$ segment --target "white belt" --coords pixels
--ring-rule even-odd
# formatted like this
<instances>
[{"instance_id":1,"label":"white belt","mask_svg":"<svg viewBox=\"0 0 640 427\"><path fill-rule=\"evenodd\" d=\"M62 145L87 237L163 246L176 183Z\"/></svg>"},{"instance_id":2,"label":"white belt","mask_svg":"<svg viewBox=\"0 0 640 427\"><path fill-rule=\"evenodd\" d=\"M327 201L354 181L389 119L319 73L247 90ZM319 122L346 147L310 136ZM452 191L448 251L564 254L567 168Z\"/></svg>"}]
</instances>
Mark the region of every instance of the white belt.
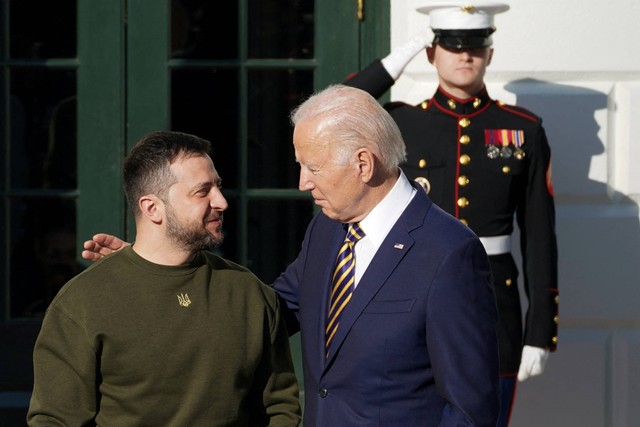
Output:
<instances>
[{"instance_id":1,"label":"white belt","mask_svg":"<svg viewBox=\"0 0 640 427\"><path fill-rule=\"evenodd\" d=\"M502 236L484 237L480 237L480 240L489 256L494 255L506 254L511 252L511 235L500 235Z\"/></svg>"}]
</instances>

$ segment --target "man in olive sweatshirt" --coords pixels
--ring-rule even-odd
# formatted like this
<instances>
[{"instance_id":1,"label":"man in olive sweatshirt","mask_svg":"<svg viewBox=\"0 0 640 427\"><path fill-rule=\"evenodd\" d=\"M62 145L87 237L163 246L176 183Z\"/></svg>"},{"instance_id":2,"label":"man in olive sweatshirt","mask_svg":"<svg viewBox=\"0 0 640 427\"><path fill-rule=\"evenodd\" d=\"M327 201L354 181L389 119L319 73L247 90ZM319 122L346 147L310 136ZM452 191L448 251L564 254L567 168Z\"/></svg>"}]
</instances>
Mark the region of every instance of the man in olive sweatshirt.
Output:
<instances>
[{"instance_id":1,"label":"man in olive sweatshirt","mask_svg":"<svg viewBox=\"0 0 640 427\"><path fill-rule=\"evenodd\" d=\"M66 284L48 308L34 351L34 388L27 418L29 426L58 425L175 426L297 426L300 420L298 388L292 364L287 333L275 293L244 268L204 250L222 243L223 212L228 205L220 190L221 181L209 155L211 143L195 136L173 132L155 132L144 137L125 160L123 169L126 198L135 218L137 233L134 244L96 263Z\"/></svg>"}]
</instances>

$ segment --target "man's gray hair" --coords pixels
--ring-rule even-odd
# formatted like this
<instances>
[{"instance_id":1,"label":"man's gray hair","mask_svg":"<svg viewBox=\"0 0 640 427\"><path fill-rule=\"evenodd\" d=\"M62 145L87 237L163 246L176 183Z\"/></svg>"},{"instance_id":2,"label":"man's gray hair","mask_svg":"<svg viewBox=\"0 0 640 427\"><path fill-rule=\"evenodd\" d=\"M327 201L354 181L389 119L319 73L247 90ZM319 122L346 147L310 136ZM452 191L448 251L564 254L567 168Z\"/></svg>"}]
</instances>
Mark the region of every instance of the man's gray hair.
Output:
<instances>
[{"instance_id":1,"label":"man's gray hair","mask_svg":"<svg viewBox=\"0 0 640 427\"><path fill-rule=\"evenodd\" d=\"M389 172L396 170L400 163L406 159L406 148L400 132L394 120L374 98L365 91L343 85L333 85L313 95L291 112L290 118L294 126L303 122L317 121L317 130L320 135L325 136L318 139L326 143L332 143L331 149L335 160L342 164L348 163L351 155L359 148L368 147L377 155L385 170Z\"/></svg>"}]
</instances>

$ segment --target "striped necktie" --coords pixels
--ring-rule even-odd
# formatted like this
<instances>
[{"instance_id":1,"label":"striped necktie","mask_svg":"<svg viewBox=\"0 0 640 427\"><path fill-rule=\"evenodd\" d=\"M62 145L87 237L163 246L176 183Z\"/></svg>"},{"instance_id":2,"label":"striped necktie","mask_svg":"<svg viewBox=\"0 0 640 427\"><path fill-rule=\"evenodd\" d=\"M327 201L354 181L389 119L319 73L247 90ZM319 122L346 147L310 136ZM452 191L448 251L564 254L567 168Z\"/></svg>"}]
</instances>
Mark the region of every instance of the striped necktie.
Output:
<instances>
[{"instance_id":1,"label":"striped necktie","mask_svg":"<svg viewBox=\"0 0 640 427\"><path fill-rule=\"evenodd\" d=\"M355 275L355 258L354 247L357 241L364 237L365 233L361 230L357 222L349 227L348 231L343 244L339 251L337 258L336 265L332 280L331 301L327 319L327 324L325 332L326 340L326 355L329 356L332 341L338 328L341 314L351 298L354 287Z\"/></svg>"}]
</instances>

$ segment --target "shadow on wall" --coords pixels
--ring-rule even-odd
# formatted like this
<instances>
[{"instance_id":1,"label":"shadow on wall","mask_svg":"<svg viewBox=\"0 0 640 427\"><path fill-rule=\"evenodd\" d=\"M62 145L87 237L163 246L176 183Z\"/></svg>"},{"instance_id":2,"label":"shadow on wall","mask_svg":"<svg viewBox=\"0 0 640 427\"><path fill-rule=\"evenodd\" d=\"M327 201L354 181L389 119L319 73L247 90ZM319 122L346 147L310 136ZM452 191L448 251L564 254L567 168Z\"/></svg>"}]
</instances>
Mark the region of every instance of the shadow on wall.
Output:
<instances>
[{"instance_id":1,"label":"shadow on wall","mask_svg":"<svg viewBox=\"0 0 640 427\"><path fill-rule=\"evenodd\" d=\"M612 345L610 337L625 329L637 327L640 322L640 294L635 290L640 276L640 227L638 219L638 205L630 198L612 188L607 181L612 174L607 169L616 141L607 141L608 94L590 88L565 85L530 79L512 81L504 87L516 96L515 102L542 117L552 151L553 179L555 190L559 261L560 327L558 351L550 356L545 373L521 384L512 422L522 427L544 425L554 426L567 425L599 426L611 416L609 397L620 386L613 379L605 349ZM573 385L584 384L578 390ZM614 364L617 357L614 349Z\"/></svg>"},{"instance_id":2,"label":"shadow on wall","mask_svg":"<svg viewBox=\"0 0 640 427\"><path fill-rule=\"evenodd\" d=\"M608 175L606 158L608 145L600 138L603 133L595 116L607 107L607 94L588 88L564 85L531 79L511 81L505 88L516 95L516 103L531 110L542 117L552 151L553 178L555 189L558 243L560 260L559 269L562 319L624 319L637 318L640 299L633 290L640 275L640 226L638 220L638 205L629 197L613 189L606 181ZM600 121L606 127L606 110Z\"/></svg>"}]
</instances>

